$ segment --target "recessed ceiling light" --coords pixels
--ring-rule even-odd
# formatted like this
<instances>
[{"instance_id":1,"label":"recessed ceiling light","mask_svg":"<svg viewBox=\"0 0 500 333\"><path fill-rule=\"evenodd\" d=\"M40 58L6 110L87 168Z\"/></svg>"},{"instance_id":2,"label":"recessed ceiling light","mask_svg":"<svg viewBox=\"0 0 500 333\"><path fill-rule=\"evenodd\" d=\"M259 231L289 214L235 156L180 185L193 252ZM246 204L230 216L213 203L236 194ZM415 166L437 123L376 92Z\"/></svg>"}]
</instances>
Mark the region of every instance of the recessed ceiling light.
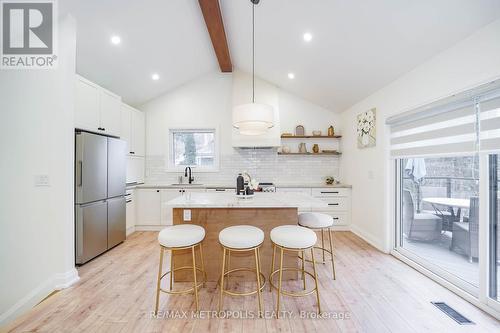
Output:
<instances>
[{"instance_id":1,"label":"recessed ceiling light","mask_svg":"<svg viewBox=\"0 0 500 333\"><path fill-rule=\"evenodd\" d=\"M115 35L111 37L111 40L112 44L117 45L121 43L121 38L119 36Z\"/></svg>"},{"instance_id":2,"label":"recessed ceiling light","mask_svg":"<svg viewBox=\"0 0 500 333\"><path fill-rule=\"evenodd\" d=\"M159 74L155 73L153 74L152 74L151 78L153 78L151 79L155 81L159 80L160 77Z\"/></svg>"},{"instance_id":3,"label":"recessed ceiling light","mask_svg":"<svg viewBox=\"0 0 500 333\"><path fill-rule=\"evenodd\" d=\"M293 73L288 73L288 78L290 79L294 79L295 78L295 74Z\"/></svg>"},{"instance_id":4,"label":"recessed ceiling light","mask_svg":"<svg viewBox=\"0 0 500 333\"><path fill-rule=\"evenodd\" d=\"M313 37L311 33L304 33L303 37L304 41L309 42L312 40L312 36Z\"/></svg>"}]
</instances>

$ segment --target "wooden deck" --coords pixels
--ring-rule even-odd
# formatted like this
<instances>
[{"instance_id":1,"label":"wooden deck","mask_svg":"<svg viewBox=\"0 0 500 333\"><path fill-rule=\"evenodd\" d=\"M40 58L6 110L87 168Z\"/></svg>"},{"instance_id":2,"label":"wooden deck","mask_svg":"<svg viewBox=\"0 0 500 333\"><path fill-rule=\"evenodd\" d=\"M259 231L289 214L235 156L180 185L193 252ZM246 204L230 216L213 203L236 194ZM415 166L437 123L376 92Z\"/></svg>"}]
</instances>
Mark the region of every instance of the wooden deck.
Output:
<instances>
[{"instance_id":1,"label":"wooden deck","mask_svg":"<svg viewBox=\"0 0 500 333\"><path fill-rule=\"evenodd\" d=\"M159 253L155 232L136 232L126 242L79 269L81 280L73 286L54 295L20 318L9 327L10 332L261 332L461 332L500 332L499 322L449 291L391 256L381 253L350 232L335 232L337 281L333 281L329 264L319 266L321 300L324 313L333 316L343 314L346 319L302 319L298 316L301 310L315 313L315 299L313 295L303 298L284 297L284 310L293 311L293 316L282 319L222 319L218 318L198 319L185 318L165 319L151 318L150 314L154 306L155 285ZM161 310L191 311L195 307L192 295L173 296L161 295ZM430 301L445 301L477 324L470 326L460 326L431 305ZM226 309L255 311L257 307L255 296L236 298L226 296L224 304ZM216 310L218 295L215 283L209 283L200 293L200 306L202 310ZM276 300L276 292L270 293L267 286L264 293L265 310L273 311ZM248 287L247 283L239 284L233 283L234 287L240 289ZM300 281L291 281L286 283L300 285Z\"/></svg>"}]
</instances>

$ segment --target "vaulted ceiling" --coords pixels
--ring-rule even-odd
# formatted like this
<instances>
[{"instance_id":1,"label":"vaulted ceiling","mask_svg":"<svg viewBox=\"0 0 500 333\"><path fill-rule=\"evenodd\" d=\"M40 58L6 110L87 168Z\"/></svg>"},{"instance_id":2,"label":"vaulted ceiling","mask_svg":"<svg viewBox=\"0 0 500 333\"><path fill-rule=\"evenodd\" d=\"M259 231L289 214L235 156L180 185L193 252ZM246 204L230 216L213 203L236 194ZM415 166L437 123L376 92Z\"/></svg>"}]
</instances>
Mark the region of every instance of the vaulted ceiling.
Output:
<instances>
[{"instance_id":1,"label":"vaulted ceiling","mask_svg":"<svg viewBox=\"0 0 500 333\"><path fill-rule=\"evenodd\" d=\"M334 111L341 111L386 85L435 55L470 35L476 30L500 17L500 0L381 0L373 1L317 0L309 1L287 0L262 0L255 10L256 20L256 75L304 98ZM59 2L61 11L71 13L77 20L77 72L122 96L125 101L133 105L139 105L161 94L208 72L219 69L201 11L197 0L67 0ZM220 0L233 67L251 72L251 0ZM115 34L121 36L121 45L112 45L109 38ZM311 42L307 43L301 38L306 31L313 35ZM159 73L159 81L151 80L152 73ZM286 76L290 71L296 75L292 81Z\"/></svg>"}]
</instances>

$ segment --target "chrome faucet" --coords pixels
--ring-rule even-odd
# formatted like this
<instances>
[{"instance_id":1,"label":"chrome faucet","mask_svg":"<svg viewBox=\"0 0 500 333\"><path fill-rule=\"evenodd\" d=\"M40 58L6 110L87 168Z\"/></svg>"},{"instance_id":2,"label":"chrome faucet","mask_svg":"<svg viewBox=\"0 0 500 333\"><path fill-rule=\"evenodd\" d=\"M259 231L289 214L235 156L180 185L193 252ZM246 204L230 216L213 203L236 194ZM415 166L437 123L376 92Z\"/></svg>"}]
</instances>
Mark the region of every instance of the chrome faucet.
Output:
<instances>
[{"instance_id":1,"label":"chrome faucet","mask_svg":"<svg viewBox=\"0 0 500 333\"><path fill-rule=\"evenodd\" d=\"M185 175L183 176L188 177L188 180L189 184L192 184L193 180L194 182L194 177L192 177L192 173L191 166L190 168L189 166L185 168ZM189 174L188 172L189 170Z\"/></svg>"}]
</instances>

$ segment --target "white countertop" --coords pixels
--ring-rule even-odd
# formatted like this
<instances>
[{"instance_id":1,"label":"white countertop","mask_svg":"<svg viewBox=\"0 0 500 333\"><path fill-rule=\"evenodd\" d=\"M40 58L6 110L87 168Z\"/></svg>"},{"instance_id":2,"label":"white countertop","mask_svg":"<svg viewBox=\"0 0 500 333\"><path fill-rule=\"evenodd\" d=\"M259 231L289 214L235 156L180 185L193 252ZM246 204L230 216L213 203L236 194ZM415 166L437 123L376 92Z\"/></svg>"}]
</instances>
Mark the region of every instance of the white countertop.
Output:
<instances>
[{"instance_id":1,"label":"white countertop","mask_svg":"<svg viewBox=\"0 0 500 333\"><path fill-rule=\"evenodd\" d=\"M255 193L254 198L244 199L238 198L235 193L187 193L165 203L168 207L175 208L323 208L328 207L327 203L319 199L314 198L310 195L298 193Z\"/></svg>"},{"instance_id":2,"label":"white countertop","mask_svg":"<svg viewBox=\"0 0 500 333\"><path fill-rule=\"evenodd\" d=\"M235 188L235 184L185 184L160 184L149 183L145 184L132 185L137 188L154 189L167 189L190 188L203 188L201 189L210 188ZM341 184L327 185L323 183L275 183L274 185L279 188L343 188L351 188L351 185Z\"/></svg>"}]
</instances>

